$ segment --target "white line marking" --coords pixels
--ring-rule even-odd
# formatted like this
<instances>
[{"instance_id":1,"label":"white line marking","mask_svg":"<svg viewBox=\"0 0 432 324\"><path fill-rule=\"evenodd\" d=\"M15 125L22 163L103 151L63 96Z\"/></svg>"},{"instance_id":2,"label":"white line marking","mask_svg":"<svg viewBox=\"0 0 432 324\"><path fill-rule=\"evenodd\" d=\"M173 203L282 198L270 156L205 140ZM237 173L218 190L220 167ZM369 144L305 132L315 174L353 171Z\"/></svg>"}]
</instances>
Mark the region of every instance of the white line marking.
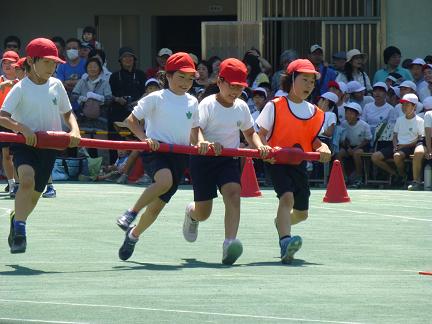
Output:
<instances>
[{"instance_id":1,"label":"white line marking","mask_svg":"<svg viewBox=\"0 0 432 324\"><path fill-rule=\"evenodd\" d=\"M432 222L432 219L428 219L412 217L402 216L387 214L360 211L347 209L342 209L329 207L325 207L316 205L312 207L319 209L323 209L339 211L343 211L358 214L362 214L373 215L391 218L397 218L410 220L423 221L428 222Z\"/></svg>"},{"instance_id":2,"label":"white line marking","mask_svg":"<svg viewBox=\"0 0 432 324\"><path fill-rule=\"evenodd\" d=\"M9 318L0 318L0 320L14 321L21 322L31 322L42 323L46 323L65 324L88 324L85 322L75 322L57 321L48 321L44 320L28 319Z\"/></svg>"},{"instance_id":3,"label":"white line marking","mask_svg":"<svg viewBox=\"0 0 432 324\"><path fill-rule=\"evenodd\" d=\"M106 308L112 308L134 310L154 311L158 312L177 313L195 314L204 315L209 315L227 317L248 318L261 319L274 320L289 321L306 322L323 323L346 324L361 324L363 323L357 322L338 321L324 320L306 319L300 318L278 317L274 316L239 314L221 313L213 312L191 311L186 310L164 309L157 308L137 307L120 306L116 305L92 304L64 303L56 302L45 302L22 300L12 300L0 299L0 302L20 303L39 304L57 305L70 306L93 307Z\"/></svg>"}]
</instances>

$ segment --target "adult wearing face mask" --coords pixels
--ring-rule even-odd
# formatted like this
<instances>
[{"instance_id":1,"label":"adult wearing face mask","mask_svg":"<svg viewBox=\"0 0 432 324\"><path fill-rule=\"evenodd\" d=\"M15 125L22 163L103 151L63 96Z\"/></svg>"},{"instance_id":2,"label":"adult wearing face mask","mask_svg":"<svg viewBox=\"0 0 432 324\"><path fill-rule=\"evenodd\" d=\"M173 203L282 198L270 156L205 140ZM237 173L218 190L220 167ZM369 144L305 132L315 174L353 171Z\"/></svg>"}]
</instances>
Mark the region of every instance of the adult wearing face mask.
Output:
<instances>
[{"instance_id":1,"label":"adult wearing face mask","mask_svg":"<svg viewBox=\"0 0 432 324\"><path fill-rule=\"evenodd\" d=\"M61 80L64 85L67 92L70 98L72 91L85 72L86 61L79 57L80 41L75 38L71 38L66 41L66 63L59 65L56 73L56 77ZM79 106L77 101L71 100L71 103L74 110L76 110Z\"/></svg>"}]
</instances>

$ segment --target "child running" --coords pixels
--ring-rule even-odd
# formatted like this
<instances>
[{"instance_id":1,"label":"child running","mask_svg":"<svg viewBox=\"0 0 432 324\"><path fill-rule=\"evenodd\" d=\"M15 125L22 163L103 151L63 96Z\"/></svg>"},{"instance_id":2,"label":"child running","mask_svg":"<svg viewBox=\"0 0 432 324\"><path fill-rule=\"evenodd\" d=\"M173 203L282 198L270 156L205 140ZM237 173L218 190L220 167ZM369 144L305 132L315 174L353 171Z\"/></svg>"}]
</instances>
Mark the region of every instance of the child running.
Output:
<instances>
[{"instance_id":1,"label":"child running","mask_svg":"<svg viewBox=\"0 0 432 324\"><path fill-rule=\"evenodd\" d=\"M247 104L239 98L243 90L247 85L247 69L244 63L234 58L229 58L221 62L217 82L220 92L203 99L199 105L199 127L192 128L192 141L198 145L200 154L205 154L211 147L218 156L223 148L240 148L240 131L242 131L248 143L259 150L262 157L266 157L271 147L263 145L259 137L254 130L254 122ZM213 199L217 197L217 188L221 192L225 207L225 240L223 244L222 264L232 265L240 256L243 250L240 240L236 238L240 219L240 162L238 158L227 157L191 156L190 161L191 176L193 180L194 200L186 208L183 230L184 238L191 243L197 239L199 222L204 221L209 217L212 211Z\"/></svg>"},{"instance_id":2,"label":"child running","mask_svg":"<svg viewBox=\"0 0 432 324\"><path fill-rule=\"evenodd\" d=\"M63 85L58 79L52 77L58 63L64 63L58 56L58 50L53 42L44 38L38 38L31 41L26 48L26 68L29 74L13 87L4 101L0 115L0 125L16 132L23 134L26 140L26 145L15 145L13 149L14 153L14 164L20 180L20 185L16 195L15 204L15 210L11 214L10 234L8 239L11 253L24 253L26 249L26 220L35 207L47 183L52 171L57 153L57 150L35 148L37 141L35 131L62 131L60 115L63 115L65 122L70 129L70 147L78 146L80 139L80 132L69 101L67 94Z\"/></svg>"},{"instance_id":3,"label":"child running","mask_svg":"<svg viewBox=\"0 0 432 324\"><path fill-rule=\"evenodd\" d=\"M324 112L304 100L312 93L316 80L320 78L320 73L316 71L312 63L305 59L298 59L289 64L286 73L281 80L284 91L288 93L288 97L280 97L267 104L257 119L257 123L260 127L259 134L263 142L273 147L298 147L307 152L316 151L320 153L320 162L328 162L331 157L331 153L327 145L317 138L324 121ZM282 263L291 263L296 252L301 248L302 240L300 236L291 236L291 226L305 220L308 216L309 200L310 193L305 161L298 166L278 164L268 164L275 191L279 200L279 204L275 224L278 231Z\"/></svg>"},{"instance_id":4,"label":"child running","mask_svg":"<svg viewBox=\"0 0 432 324\"><path fill-rule=\"evenodd\" d=\"M133 111L126 119L130 129L140 140L148 143L153 151L158 151L160 141L169 144L190 145L191 129L198 127L198 103L196 98L187 93L192 86L196 71L194 63L188 54L183 52L179 52L170 56L166 63L166 80L165 89L153 92L139 100ZM131 257L139 237L156 219L164 207L170 200L177 190L178 185L189 160L187 155L168 153L149 152L143 154L143 159L148 175L153 179L153 184L146 188L134 206L117 219L117 225L126 232L124 241L119 250L119 258L124 261ZM130 227L137 215L145 206L146 208L136 226ZM146 131L142 126L139 121L145 119Z\"/></svg>"}]
</instances>

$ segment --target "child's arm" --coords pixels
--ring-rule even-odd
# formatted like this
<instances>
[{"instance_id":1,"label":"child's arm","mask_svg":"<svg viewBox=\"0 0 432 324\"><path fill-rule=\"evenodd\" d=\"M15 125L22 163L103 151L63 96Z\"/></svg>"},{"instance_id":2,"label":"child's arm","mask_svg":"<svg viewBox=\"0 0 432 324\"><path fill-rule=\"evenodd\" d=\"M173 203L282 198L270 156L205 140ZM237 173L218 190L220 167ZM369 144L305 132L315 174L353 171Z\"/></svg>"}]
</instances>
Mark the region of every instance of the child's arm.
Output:
<instances>
[{"instance_id":1,"label":"child's arm","mask_svg":"<svg viewBox=\"0 0 432 324\"><path fill-rule=\"evenodd\" d=\"M219 143L212 143L208 141L205 140L201 127L195 127L191 129L191 143L192 145L196 145L198 148L198 153L204 155L205 155L211 147L214 151L216 156L220 155L222 150L222 145Z\"/></svg>"},{"instance_id":2,"label":"child's arm","mask_svg":"<svg viewBox=\"0 0 432 324\"><path fill-rule=\"evenodd\" d=\"M263 144L263 143L260 137L255 131L253 127L250 128L244 131L242 131L247 142L253 147L257 148L260 153L261 158L265 158L272 149L270 146Z\"/></svg>"},{"instance_id":3,"label":"child's arm","mask_svg":"<svg viewBox=\"0 0 432 324\"><path fill-rule=\"evenodd\" d=\"M69 147L76 147L79 145L81 137L79 127L76 120L75 116L72 112L71 110L63 114L65 123L66 123L70 130L69 134L70 136L70 140Z\"/></svg>"},{"instance_id":4,"label":"child's arm","mask_svg":"<svg viewBox=\"0 0 432 324\"><path fill-rule=\"evenodd\" d=\"M316 138L313 143L313 148L315 151L320 153L320 162L329 162L331 159L331 152L328 146L324 143L319 140L319 138Z\"/></svg>"},{"instance_id":5,"label":"child's arm","mask_svg":"<svg viewBox=\"0 0 432 324\"><path fill-rule=\"evenodd\" d=\"M0 110L0 126L2 126L11 130L15 131L15 132L23 134L26 140L26 145L32 146L36 146L37 142L37 139L35 133L29 128L25 125L17 122L11 118L11 114L8 113L2 110Z\"/></svg>"},{"instance_id":6,"label":"child's arm","mask_svg":"<svg viewBox=\"0 0 432 324\"><path fill-rule=\"evenodd\" d=\"M395 153L399 148L398 141L398 133L394 132L393 139L392 138L393 145L393 149Z\"/></svg>"},{"instance_id":7,"label":"child's arm","mask_svg":"<svg viewBox=\"0 0 432 324\"><path fill-rule=\"evenodd\" d=\"M150 138L147 137L141 124L139 119L132 113L126 118L126 121L129 129L130 129L138 139L149 144L152 151L157 151L159 148L159 142Z\"/></svg>"}]
</instances>

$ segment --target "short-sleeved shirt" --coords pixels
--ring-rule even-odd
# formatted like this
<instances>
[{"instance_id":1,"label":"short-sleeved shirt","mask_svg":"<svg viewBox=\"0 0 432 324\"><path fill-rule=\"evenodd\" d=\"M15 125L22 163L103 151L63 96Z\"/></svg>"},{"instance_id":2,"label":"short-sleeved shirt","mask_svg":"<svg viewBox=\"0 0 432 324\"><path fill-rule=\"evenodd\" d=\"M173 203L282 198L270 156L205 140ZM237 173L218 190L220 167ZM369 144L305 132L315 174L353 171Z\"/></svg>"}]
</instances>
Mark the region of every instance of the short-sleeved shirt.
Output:
<instances>
[{"instance_id":1,"label":"short-sleeved shirt","mask_svg":"<svg viewBox=\"0 0 432 324\"><path fill-rule=\"evenodd\" d=\"M62 131L60 115L69 112L72 108L65 89L61 81L51 76L47 82L41 85L35 84L27 77L15 85L8 94L2 106L2 110L10 114L14 120L29 127L33 131Z\"/></svg>"},{"instance_id":2,"label":"short-sleeved shirt","mask_svg":"<svg viewBox=\"0 0 432 324\"><path fill-rule=\"evenodd\" d=\"M402 104L400 103L394 107L394 111L395 117L396 118L400 117L404 115L402 108ZM420 114L423 111L424 107L422 103L420 102L419 101L416 105L416 114Z\"/></svg>"},{"instance_id":3,"label":"short-sleeved shirt","mask_svg":"<svg viewBox=\"0 0 432 324\"><path fill-rule=\"evenodd\" d=\"M341 125L344 130L341 140L344 141L346 138L351 146L356 146L362 143L363 141L368 140L370 141L372 138L370 127L366 122L360 119L355 125L351 125L345 120Z\"/></svg>"},{"instance_id":4,"label":"short-sleeved shirt","mask_svg":"<svg viewBox=\"0 0 432 324\"><path fill-rule=\"evenodd\" d=\"M140 120L144 119L146 127L146 135L150 138L157 140L164 143L184 145L189 145L191 128L198 127L198 102L196 98L187 93L183 95L177 95L168 89L164 89L152 93L139 100L132 113L136 118Z\"/></svg>"},{"instance_id":5,"label":"short-sleeved shirt","mask_svg":"<svg viewBox=\"0 0 432 324\"><path fill-rule=\"evenodd\" d=\"M381 122L389 120L389 119L393 114L393 106L387 103L381 106L376 106L375 102L371 102L373 103L366 104L364 108L361 117L362 121L363 120L373 128L374 128Z\"/></svg>"},{"instance_id":6,"label":"short-sleeved shirt","mask_svg":"<svg viewBox=\"0 0 432 324\"><path fill-rule=\"evenodd\" d=\"M421 82L417 89L417 91L420 101L422 101L427 97L432 95L432 93L427 82L426 81L422 81L424 82Z\"/></svg>"},{"instance_id":7,"label":"short-sleeved shirt","mask_svg":"<svg viewBox=\"0 0 432 324\"><path fill-rule=\"evenodd\" d=\"M246 131L254 126L254 121L250 113L248 105L241 99L236 99L231 107L223 107L216 99L216 95L210 95L202 100L199 105L199 125L202 130L205 139L211 142L219 142L223 147L230 148L238 148L240 144L240 135L239 131Z\"/></svg>"},{"instance_id":8,"label":"short-sleeved shirt","mask_svg":"<svg viewBox=\"0 0 432 324\"><path fill-rule=\"evenodd\" d=\"M427 128L432 128L432 111L429 111L425 113L424 118L424 127Z\"/></svg>"},{"instance_id":9,"label":"short-sleeved shirt","mask_svg":"<svg viewBox=\"0 0 432 324\"><path fill-rule=\"evenodd\" d=\"M60 64L57 69L56 73L56 77L62 81L63 82L71 79L75 80L79 80L86 71L85 70L86 61L84 59L80 59L79 63L75 66L71 66L69 62L62 64Z\"/></svg>"},{"instance_id":10,"label":"short-sleeved shirt","mask_svg":"<svg viewBox=\"0 0 432 324\"><path fill-rule=\"evenodd\" d=\"M324 133L331 125L335 125L337 122L337 117L335 113L328 111L326 113L325 111L325 116L323 125L319 134L319 136L325 136Z\"/></svg>"},{"instance_id":11,"label":"short-sleeved shirt","mask_svg":"<svg viewBox=\"0 0 432 324\"><path fill-rule=\"evenodd\" d=\"M424 137L424 120L420 117L416 115L414 118L408 119L404 116L399 117L396 122L394 129L394 133L397 133L398 144L408 144L412 143L420 137Z\"/></svg>"},{"instance_id":12,"label":"short-sleeved shirt","mask_svg":"<svg viewBox=\"0 0 432 324\"><path fill-rule=\"evenodd\" d=\"M383 68L375 72L375 74L373 80L373 84L377 83L378 82L385 82L386 79L389 74L387 68ZM397 73L398 73L402 76L404 80L411 80L413 79L411 73L406 69L399 66L398 66L394 72Z\"/></svg>"}]
</instances>

